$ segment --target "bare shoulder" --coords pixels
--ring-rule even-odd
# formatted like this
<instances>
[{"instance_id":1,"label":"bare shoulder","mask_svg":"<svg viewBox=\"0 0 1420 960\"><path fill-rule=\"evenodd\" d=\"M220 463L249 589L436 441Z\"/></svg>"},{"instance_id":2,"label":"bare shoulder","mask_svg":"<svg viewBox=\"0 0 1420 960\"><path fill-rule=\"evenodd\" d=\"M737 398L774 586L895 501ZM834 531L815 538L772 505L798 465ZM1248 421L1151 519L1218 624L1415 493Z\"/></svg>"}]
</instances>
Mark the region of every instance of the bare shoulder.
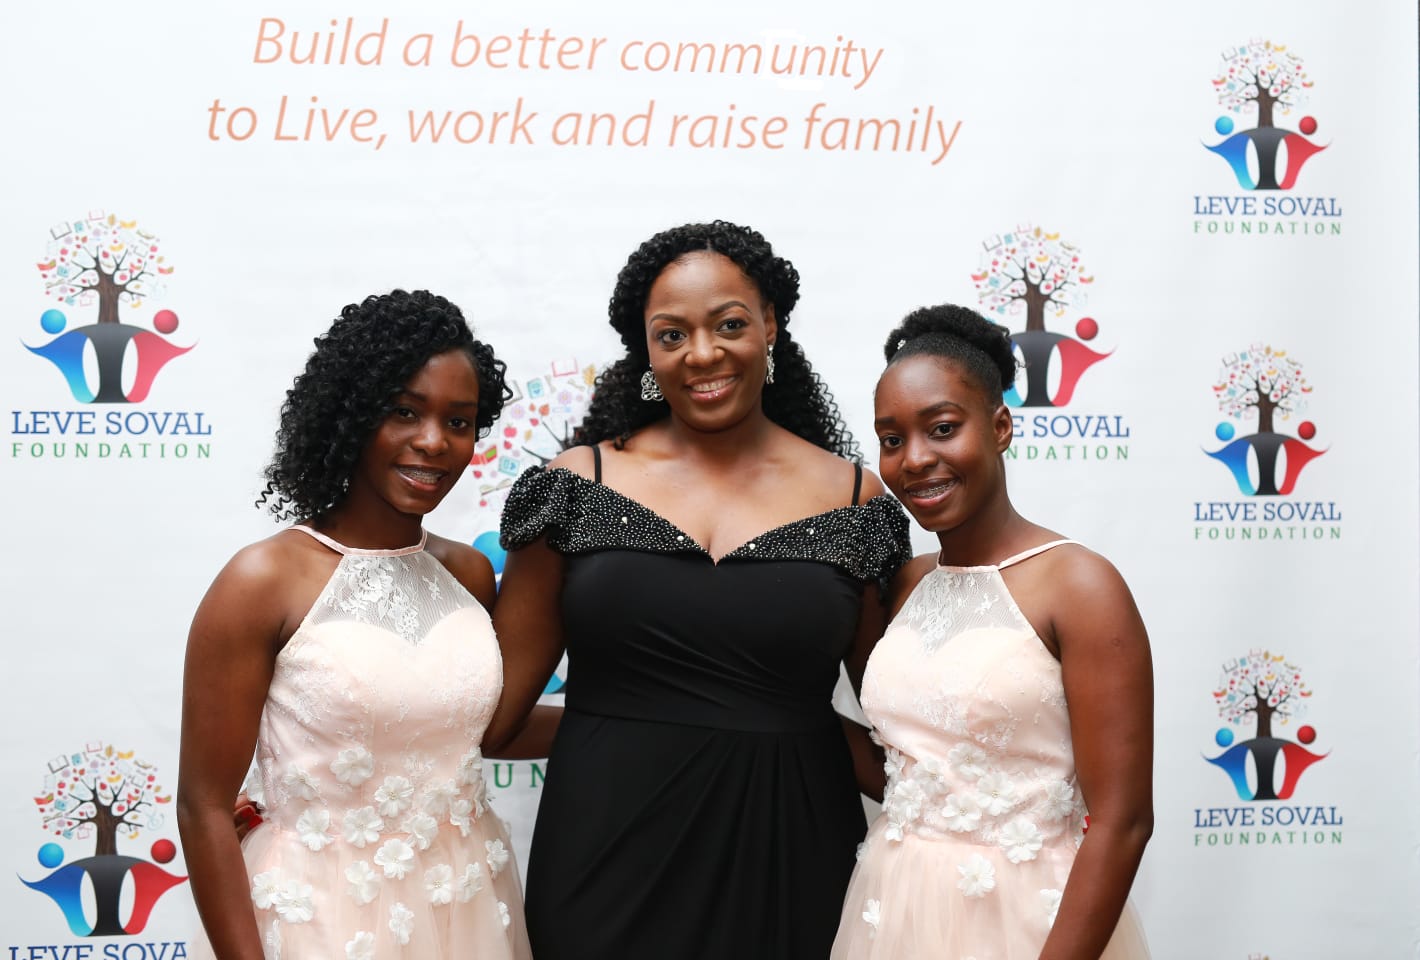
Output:
<instances>
[{"instance_id":1,"label":"bare shoulder","mask_svg":"<svg viewBox=\"0 0 1420 960\"><path fill-rule=\"evenodd\" d=\"M270 537L243 547L226 563L213 586L221 585L225 588L240 591L268 592L281 589L294 573L308 568L315 557L330 552L305 535L295 531L283 530Z\"/></svg>"},{"instance_id":2,"label":"bare shoulder","mask_svg":"<svg viewBox=\"0 0 1420 960\"><path fill-rule=\"evenodd\" d=\"M1129 594L1128 587L1116 567L1104 556L1078 543L1067 543L1047 551L1041 558L1041 578L1053 583L1074 598L1103 598Z\"/></svg>"},{"instance_id":3,"label":"bare shoulder","mask_svg":"<svg viewBox=\"0 0 1420 960\"><path fill-rule=\"evenodd\" d=\"M781 441L783 457L803 489L818 491L819 498L837 505L846 505L851 502L857 475L861 469L861 485L858 492L858 504L884 493L884 485L874 473L857 463L807 441L785 430Z\"/></svg>"},{"instance_id":4,"label":"bare shoulder","mask_svg":"<svg viewBox=\"0 0 1420 960\"><path fill-rule=\"evenodd\" d=\"M426 545L427 552L441 563L467 590L487 608L491 609L494 595L496 594L495 575L491 562L482 552L467 544L430 533Z\"/></svg>"},{"instance_id":5,"label":"bare shoulder","mask_svg":"<svg viewBox=\"0 0 1420 960\"><path fill-rule=\"evenodd\" d=\"M595 477L594 455L592 445L578 445L564 451L548 462L547 469L554 469L559 468L564 469L590 480Z\"/></svg>"}]
</instances>

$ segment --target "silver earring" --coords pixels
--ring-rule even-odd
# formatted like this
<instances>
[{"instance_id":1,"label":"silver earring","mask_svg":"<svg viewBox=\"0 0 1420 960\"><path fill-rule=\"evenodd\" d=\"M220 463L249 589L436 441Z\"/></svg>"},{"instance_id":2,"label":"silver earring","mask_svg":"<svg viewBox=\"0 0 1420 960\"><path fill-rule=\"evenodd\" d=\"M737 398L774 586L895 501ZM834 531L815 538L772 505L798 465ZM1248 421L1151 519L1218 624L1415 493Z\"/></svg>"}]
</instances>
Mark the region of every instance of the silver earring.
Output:
<instances>
[{"instance_id":1,"label":"silver earring","mask_svg":"<svg viewBox=\"0 0 1420 960\"><path fill-rule=\"evenodd\" d=\"M648 368L641 378L640 383L641 388L640 396L643 401L653 402L660 401L664 399L652 369Z\"/></svg>"},{"instance_id":2,"label":"silver earring","mask_svg":"<svg viewBox=\"0 0 1420 960\"><path fill-rule=\"evenodd\" d=\"M765 380L766 385L774 384L775 362L772 353L772 344L767 349L767 362Z\"/></svg>"}]
</instances>

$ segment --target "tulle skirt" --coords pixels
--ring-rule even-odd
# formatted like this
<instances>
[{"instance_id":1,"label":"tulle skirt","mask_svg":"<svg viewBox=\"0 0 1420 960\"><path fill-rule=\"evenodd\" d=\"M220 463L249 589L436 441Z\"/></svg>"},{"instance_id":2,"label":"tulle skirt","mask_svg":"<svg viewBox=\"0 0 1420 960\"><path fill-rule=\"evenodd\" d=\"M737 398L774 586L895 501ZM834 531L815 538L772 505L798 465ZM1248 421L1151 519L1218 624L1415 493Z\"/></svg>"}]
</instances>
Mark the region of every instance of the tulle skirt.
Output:
<instances>
[{"instance_id":1,"label":"tulle skirt","mask_svg":"<svg viewBox=\"0 0 1420 960\"><path fill-rule=\"evenodd\" d=\"M442 826L426 849L397 845L380 855L388 839L408 840L405 834L392 834L358 848L338 839L312 852L296 833L268 821L247 836L242 847L255 903L233 905L233 909L255 909L266 960L349 957L364 960L401 956L432 960L476 957L480 960L530 960L520 882L505 825L489 811L470 822L468 837L450 825ZM204 937L196 937L191 945L194 958L214 957Z\"/></svg>"},{"instance_id":2,"label":"tulle skirt","mask_svg":"<svg viewBox=\"0 0 1420 960\"><path fill-rule=\"evenodd\" d=\"M1076 850L1069 840L1041 847L1034 859L1013 864L1002 849L948 838L926 838L908 834L900 841L889 841L882 835L887 824L880 818L873 826L849 887L831 960L1037 960L1051 926ZM1101 960L1146 960L1150 954L1135 910L1127 906Z\"/></svg>"}]
</instances>

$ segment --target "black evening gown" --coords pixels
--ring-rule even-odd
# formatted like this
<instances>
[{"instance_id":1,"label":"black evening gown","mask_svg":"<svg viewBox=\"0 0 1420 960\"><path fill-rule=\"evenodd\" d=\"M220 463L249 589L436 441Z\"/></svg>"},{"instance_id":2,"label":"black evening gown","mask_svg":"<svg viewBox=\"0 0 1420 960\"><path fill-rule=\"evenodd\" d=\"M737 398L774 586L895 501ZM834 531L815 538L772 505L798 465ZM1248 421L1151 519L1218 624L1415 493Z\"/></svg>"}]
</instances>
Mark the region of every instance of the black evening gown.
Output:
<instances>
[{"instance_id":1,"label":"black evening gown","mask_svg":"<svg viewBox=\"0 0 1420 960\"><path fill-rule=\"evenodd\" d=\"M883 583L909 556L906 517L889 496L786 524L747 543L716 563L704 549L657 513L597 482L562 469L537 469L520 476L505 506L502 534L505 547L515 549L542 537L566 558L561 610L569 661L565 711L548 764L527 870L526 908L530 939L536 960L693 960L697 958L827 958L865 822L842 729L830 702L841 662L853 639L865 583Z\"/></svg>"}]
</instances>

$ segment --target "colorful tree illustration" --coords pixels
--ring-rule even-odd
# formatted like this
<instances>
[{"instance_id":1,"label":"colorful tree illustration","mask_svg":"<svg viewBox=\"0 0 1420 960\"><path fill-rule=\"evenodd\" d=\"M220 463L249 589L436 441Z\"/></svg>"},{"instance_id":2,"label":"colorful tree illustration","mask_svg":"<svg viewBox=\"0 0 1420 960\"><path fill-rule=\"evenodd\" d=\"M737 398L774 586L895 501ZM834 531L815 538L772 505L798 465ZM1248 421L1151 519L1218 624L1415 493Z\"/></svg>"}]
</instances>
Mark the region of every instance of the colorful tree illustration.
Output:
<instances>
[{"instance_id":1,"label":"colorful tree illustration","mask_svg":"<svg viewBox=\"0 0 1420 960\"><path fill-rule=\"evenodd\" d=\"M145 298L160 292L161 278L173 272L159 251L159 238L137 227L137 220L127 221L97 211L86 219L64 222L52 228L45 260L36 264L44 281L46 294L70 306L98 302L98 323L119 323L118 309L120 302L136 307Z\"/></svg>"},{"instance_id":2,"label":"colorful tree illustration","mask_svg":"<svg viewBox=\"0 0 1420 960\"><path fill-rule=\"evenodd\" d=\"M1024 310L1026 315L1025 331L1044 331L1046 309L1058 316L1067 306L1084 304L1083 286L1093 282L1093 277L1084 275L1077 248L1060 238L1060 233L1049 233L1037 226L1023 224L1015 231L986 240L980 271L971 275L981 303L989 310L1003 316Z\"/></svg>"},{"instance_id":3,"label":"colorful tree illustration","mask_svg":"<svg viewBox=\"0 0 1420 960\"><path fill-rule=\"evenodd\" d=\"M118 751L111 745L91 743L81 752L57 757L49 763L50 774L45 778L42 795L34 798L46 830L67 839L96 836L95 856L116 855L116 838L120 833L134 841L142 829L160 827L164 818L155 806L171 802L171 795L162 794L154 765L134 757L134 753Z\"/></svg>"},{"instance_id":4,"label":"colorful tree illustration","mask_svg":"<svg viewBox=\"0 0 1420 960\"><path fill-rule=\"evenodd\" d=\"M585 414L594 387L596 372L594 365L579 366L575 360L552 362L546 375L508 383L515 395L492 428L485 447L477 453L471 467L480 489L480 508L499 507L513 481L526 467L544 464L572 445L572 432Z\"/></svg>"},{"instance_id":5,"label":"colorful tree illustration","mask_svg":"<svg viewBox=\"0 0 1420 960\"><path fill-rule=\"evenodd\" d=\"M1275 350L1269 345L1253 344L1249 349L1226 357L1218 381L1213 387L1222 411L1235 419L1241 420L1255 410L1258 419L1257 434L1274 434L1274 418L1286 419L1304 408L1305 397L1312 391L1298 362L1286 355L1286 350Z\"/></svg>"},{"instance_id":6,"label":"colorful tree illustration","mask_svg":"<svg viewBox=\"0 0 1420 960\"><path fill-rule=\"evenodd\" d=\"M1218 75L1212 81L1218 92L1219 102L1232 112L1241 114L1254 105L1257 111L1257 128L1272 127L1274 110L1285 113L1305 103L1305 91L1314 86L1307 76L1300 57L1280 45L1268 41L1254 40L1245 45L1225 51Z\"/></svg>"},{"instance_id":7,"label":"colorful tree illustration","mask_svg":"<svg viewBox=\"0 0 1420 960\"><path fill-rule=\"evenodd\" d=\"M1218 689L1213 692L1221 718L1237 726L1249 713L1256 717L1256 738L1272 738L1272 720L1275 715L1283 725L1298 713L1304 701L1312 695L1295 664L1288 662L1283 655L1253 649L1247 656L1225 662Z\"/></svg>"}]
</instances>

